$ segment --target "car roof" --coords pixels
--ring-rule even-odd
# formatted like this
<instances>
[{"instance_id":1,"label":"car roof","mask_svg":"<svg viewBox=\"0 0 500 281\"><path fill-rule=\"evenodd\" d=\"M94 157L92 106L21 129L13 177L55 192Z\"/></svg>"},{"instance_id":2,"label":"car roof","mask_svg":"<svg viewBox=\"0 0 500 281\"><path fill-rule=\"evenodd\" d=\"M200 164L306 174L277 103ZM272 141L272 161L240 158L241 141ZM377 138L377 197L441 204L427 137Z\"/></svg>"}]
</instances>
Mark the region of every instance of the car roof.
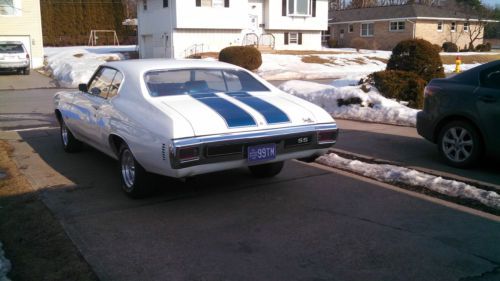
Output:
<instances>
[{"instance_id":1,"label":"car roof","mask_svg":"<svg viewBox=\"0 0 500 281\"><path fill-rule=\"evenodd\" d=\"M196 59L136 59L132 60L113 61L105 63L104 66L112 67L126 72L132 74L132 73L140 75L148 71L159 70L188 69L191 68L211 68L218 69L222 68L227 69L242 69L237 66L230 64L222 62Z\"/></svg>"}]
</instances>

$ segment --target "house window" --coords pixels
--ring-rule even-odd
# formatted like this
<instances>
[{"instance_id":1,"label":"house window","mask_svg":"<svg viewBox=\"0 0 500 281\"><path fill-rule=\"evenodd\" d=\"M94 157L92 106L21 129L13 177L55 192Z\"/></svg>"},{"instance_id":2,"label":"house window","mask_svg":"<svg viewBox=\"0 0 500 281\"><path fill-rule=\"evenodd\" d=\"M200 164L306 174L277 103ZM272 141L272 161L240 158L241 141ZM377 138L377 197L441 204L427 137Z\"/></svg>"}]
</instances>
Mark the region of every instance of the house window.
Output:
<instances>
[{"instance_id":1,"label":"house window","mask_svg":"<svg viewBox=\"0 0 500 281\"><path fill-rule=\"evenodd\" d=\"M289 35L289 44L298 44L298 33L296 32L290 32Z\"/></svg>"},{"instance_id":2,"label":"house window","mask_svg":"<svg viewBox=\"0 0 500 281\"><path fill-rule=\"evenodd\" d=\"M443 30L443 23L442 21L438 21L437 24L437 30L438 32L442 32Z\"/></svg>"},{"instance_id":3,"label":"house window","mask_svg":"<svg viewBox=\"0 0 500 281\"><path fill-rule=\"evenodd\" d=\"M0 0L0 17L1 15L14 16L20 16L22 11L21 6L21 0Z\"/></svg>"},{"instance_id":4,"label":"house window","mask_svg":"<svg viewBox=\"0 0 500 281\"><path fill-rule=\"evenodd\" d=\"M354 25L353 24L349 24L348 27L348 32L351 33L354 31Z\"/></svg>"},{"instance_id":5,"label":"house window","mask_svg":"<svg viewBox=\"0 0 500 281\"><path fill-rule=\"evenodd\" d=\"M167 8L168 6L168 0L163 0L163 8Z\"/></svg>"},{"instance_id":6,"label":"house window","mask_svg":"<svg viewBox=\"0 0 500 281\"><path fill-rule=\"evenodd\" d=\"M463 30L464 32L468 32L469 30L469 22L465 22L463 26Z\"/></svg>"},{"instance_id":7,"label":"house window","mask_svg":"<svg viewBox=\"0 0 500 281\"><path fill-rule=\"evenodd\" d=\"M451 32L455 32L456 30L456 22L451 22L451 27L450 28Z\"/></svg>"},{"instance_id":8,"label":"house window","mask_svg":"<svg viewBox=\"0 0 500 281\"><path fill-rule=\"evenodd\" d=\"M363 37L370 37L374 35L374 24L372 23L362 23L361 25L360 36Z\"/></svg>"},{"instance_id":9,"label":"house window","mask_svg":"<svg viewBox=\"0 0 500 281\"><path fill-rule=\"evenodd\" d=\"M288 15L303 16L307 16L311 15L311 0L288 0Z\"/></svg>"},{"instance_id":10,"label":"house window","mask_svg":"<svg viewBox=\"0 0 500 281\"><path fill-rule=\"evenodd\" d=\"M146 0L141 1L143 2L143 10L146 11L147 9L147 3L148 5L147 0Z\"/></svg>"},{"instance_id":11,"label":"house window","mask_svg":"<svg viewBox=\"0 0 500 281\"><path fill-rule=\"evenodd\" d=\"M403 21L391 21L390 24L390 31L404 31L405 29L405 22Z\"/></svg>"}]
</instances>

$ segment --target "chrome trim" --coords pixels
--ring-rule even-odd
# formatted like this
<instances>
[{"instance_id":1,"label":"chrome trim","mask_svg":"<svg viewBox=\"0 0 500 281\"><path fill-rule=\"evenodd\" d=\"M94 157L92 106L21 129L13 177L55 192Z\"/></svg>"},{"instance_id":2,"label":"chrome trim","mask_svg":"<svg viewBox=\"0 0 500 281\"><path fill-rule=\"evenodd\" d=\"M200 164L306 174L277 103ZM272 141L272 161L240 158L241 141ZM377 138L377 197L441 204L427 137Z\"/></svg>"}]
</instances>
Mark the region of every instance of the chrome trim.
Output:
<instances>
[{"instance_id":1,"label":"chrome trim","mask_svg":"<svg viewBox=\"0 0 500 281\"><path fill-rule=\"evenodd\" d=\"M241 140L247 140L265 138L270 137L274 137L283 135L307 133L311 133L319 131L330 130L338 130L336 123L328 123L326 124L320 124L300 126L283 128L263 130L257 131L238 133L234 133L215 135L204 136L188 138L178 139L172 140L173 144L176 148L196 145L230 141Z\"/></svg>"},{"instance_id":2,"label":"chrome trim","mask_svg":"<svg viewBox=\"0 0 500 281\"><path fill-rule=\"evenodd\" d=\"M336 143L336 140L330 143L317 143L317 131L338 131L336 123L327 123L321 124L300 126L238 133L223 134L188 138L173 140L170 146L170 161L172 169L178 169L198 165L244 159L246 153L227 155L219 155L215 157L205 157L204 152L208 145L214 145L222 144L237 143L245 146L269 141L276 142L278 151L281 155L285 155L289 153L293 153L297 151L306 150L324 149L329 147ZM189 147L192 146L198 146L200 150L200 159L188 162L181 161L178 157L179 148ZM313 140L308 144L286 148L284 145L284 139L303 134L313 134Z\"/></svg>"}]
</instances>

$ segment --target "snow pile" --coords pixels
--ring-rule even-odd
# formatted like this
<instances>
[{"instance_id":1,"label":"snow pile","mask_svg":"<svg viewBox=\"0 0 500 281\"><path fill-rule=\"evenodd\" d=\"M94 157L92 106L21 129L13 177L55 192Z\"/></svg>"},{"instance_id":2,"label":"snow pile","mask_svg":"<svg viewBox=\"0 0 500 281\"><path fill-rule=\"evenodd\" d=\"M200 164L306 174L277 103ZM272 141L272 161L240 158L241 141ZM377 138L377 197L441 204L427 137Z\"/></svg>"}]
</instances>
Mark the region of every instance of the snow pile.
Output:
<instances>
[{"instance_id":1,"label":"snow pile","mask_svg":"<svg viewBox=\"0 0 500 281\"><path fill-rule=\"evenodd\" d=\"M336 54L291 55L269 54L262 54L262 59L263 63L257 71L258 75L267 80L279 80L302 79L308 80L319 79L331 79L344 77L347 75L358 74L366 75L378 71L384 70L387 66L382 60L389 58L391 52L385 51L366 51L361 53L353 52L348 50L344 50ZM306 63L302 61L302 57L315 56L327 61L329 61L324 63Z\"/></svg>"},{"instance_id":2,"label":"snow pile","mask_svg":"<svg viewBox=\"0 0 500 281\"><path fill-rule=\"evenodd\" d=\"M122 52L128 52L137 50L135 45L129 46L104 46L88 47L84 46L66 47L48 47L44 48L46 58L47 66L51 69L54 79L57 80L62 87L77 87L79 83L87 83L90 78L99 65L103 64L107 61L124 59Z\"/></svg>"},{"instance_id":3,"label":"snow pile","mask_svg":"<svg viewBox=\"0 0 500 281\"><path fill-rule=\"evenodd\" d=\"M431 190L448 196L474 200L479 202L486 206L500 210L500 195L495 192L480 189L462 182L445 179L424 173L415 170L397 166L384 164L371 164L355 160L349 160L332 153L319 157L315 162L329 166L354 172L358 174L388 183L403 183L408 185L424 187Z\"/></svg>"},{"instance_id":4,"label":"snow pile","mask_svg":"<svg viewBox=\"0 0 500 281\"><path fill-rule=\"evenodd\" d=\"M9 260L6 258L2 247L2 243L0 241L0 281L10 281L9 277L8 279L7 276L7 275L11 268L11 264Z\"/></svg>"},{"instance_id":5,"label":"snow pile","mask_svg":"<svg viewBox=\"0 0 500 281\"><path fill-rule=\"evenodd\" d=\"M356 85L360 77L352 76L345 79L333 81L332 85L327 85L311 82L294 80L285 82L279 86L281 90L307 100L320 106L337 118L375 122L392 124L410 126L416 126L416 115L418 111L407 107L394 100L388 99L384 97L372 86L367 93L364 92L361 86ZM338 106L338 99L346 100L352 98L359 98L362 104L353 104Z\"/></svg>"}]
</instances>

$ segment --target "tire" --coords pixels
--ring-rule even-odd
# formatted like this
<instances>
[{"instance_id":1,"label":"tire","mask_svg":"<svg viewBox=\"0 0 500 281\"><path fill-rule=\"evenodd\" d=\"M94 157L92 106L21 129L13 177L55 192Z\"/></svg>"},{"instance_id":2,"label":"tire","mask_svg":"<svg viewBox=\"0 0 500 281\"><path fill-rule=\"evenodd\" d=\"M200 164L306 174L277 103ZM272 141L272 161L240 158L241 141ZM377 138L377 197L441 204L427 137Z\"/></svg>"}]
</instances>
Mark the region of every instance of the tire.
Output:
<instances>
[{"instance_id":1,"label":"tire","mask_svg":"<svg viewBox=\"0 0 500 281\"><path fill-rule=\"evenodd\" d=\"M76 152L81 151L82 147L83 147L83 143L75 138L65 123L64 120L60 120L60 133L61 141L64 151L68 153L72 153Z\"/></svg>"},{"instance_id":2,"label":"tire","mask_svg":"<svg viewBox=\"0 0 500 281\"><path fill-rule=\"evenodd\" d=\"M272 163L257 165L248 167L253 176L261 178L268 178L273 177L280 173L284 165L284 161L279 161L281 162L276 162Z\"/></svg>"},{"instance_id":3,"label":"tire","mask_svg":"<svg viewBox=\"0 0 500 281\"><path fill-rule=\"evenodd\" d=\"M23 72L24 75L29 75L30 73L30 68L28 67L24 69Z\"/></svg>"},{"instance_id":4,"label":"tire","mask_svg":"<svg viewBox=\"0 0 500 281\"><path fill-rule=\"evenodd\" d=\"M122 189L126 195L134 199L143 198L151 194L152 190L151 186L147 179L148 178L148 174L144 168L137 162L134 156L131 151L127 145L123 144L120 149L119 156L120 167L121 185Z\"/></svg>"},{"instance_id":5,"label":"tire","mask_svg":"<svg viewBox=\"0 0 500 281\"><path fill-rule=\"evenodd\" d=\"M476 128L467 122L458 120L459 121L453 121L445 125L441 130L438 137L438 149L442 157L449 165L460 168L469 167L477 163L483 152L483 147L480 135Z\"/></svg>"}]
</instances>

